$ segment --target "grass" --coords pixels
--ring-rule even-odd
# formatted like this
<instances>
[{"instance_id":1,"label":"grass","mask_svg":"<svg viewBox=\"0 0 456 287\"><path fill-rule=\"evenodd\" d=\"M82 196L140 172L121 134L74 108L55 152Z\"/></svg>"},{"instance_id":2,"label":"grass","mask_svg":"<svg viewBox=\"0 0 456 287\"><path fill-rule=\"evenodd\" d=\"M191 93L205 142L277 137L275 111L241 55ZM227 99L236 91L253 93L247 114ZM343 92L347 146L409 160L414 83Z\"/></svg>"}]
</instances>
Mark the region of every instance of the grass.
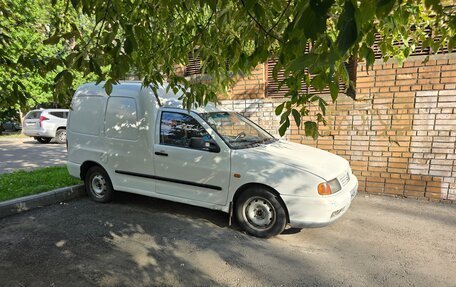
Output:
<instances>
[{"instance_id":1,"label":"grass","mask_svg":"<svg viewBox=\"0 0 456 287\"><path fill-rule=\"evenodd\" d=\"M0 201L3 201L16 198L39 193L48 191L59 188L83 183L78 179L71 177L68 173L66 167L59 166L57 167L50 167L29 171L16 171L12 173L0 174Z\"/></svg>"},{"instance_id":2,"label":"grass","mask_svg":"<svg viewBox=\"0 0 456 287\"><path fill-rule=\"evenodd\" d=\"M0 139L9 138L25 138L28 136L26 136L22 133L18 132L14 132L10 133L2 132L4 133L0 134Z\"/></svg>"}]
</instances>

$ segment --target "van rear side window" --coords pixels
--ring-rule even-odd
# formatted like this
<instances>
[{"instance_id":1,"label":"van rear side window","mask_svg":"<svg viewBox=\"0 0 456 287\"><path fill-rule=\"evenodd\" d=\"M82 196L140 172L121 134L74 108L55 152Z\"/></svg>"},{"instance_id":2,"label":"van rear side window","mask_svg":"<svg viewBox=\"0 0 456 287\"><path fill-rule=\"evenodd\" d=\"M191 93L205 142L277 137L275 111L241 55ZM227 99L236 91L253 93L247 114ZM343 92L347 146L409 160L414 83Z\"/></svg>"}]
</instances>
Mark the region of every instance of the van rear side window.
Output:
<instances>
[{"instance_id":1,"label":"van rear side window","mask_svg":"<svg viewBox=\"0 0 456 287\"><path fill-rule=\"evenodd\" d=\"M128 140L137 140L139 136L138 130L139 128L139 124L137 116L136 102L134 98L118 97L110 97L108 100L105 123L105 133L107 137L112 138Z\"/></svg>"},{"instance_id":2,"label":"van rear side window","mask_svg":"<svg viewBox=\"0 0 456 287\"><path fill-rule=\"evenodd\" d=\"M70 129L74 132L82 134L95 135L99 135L100 131L100 124L102 120L100 116L103 110L102 99L101 97L77 97L73 99L72 106L72 110L75 111L71 116L71 124Z\"/></svg>"}]
</instances>

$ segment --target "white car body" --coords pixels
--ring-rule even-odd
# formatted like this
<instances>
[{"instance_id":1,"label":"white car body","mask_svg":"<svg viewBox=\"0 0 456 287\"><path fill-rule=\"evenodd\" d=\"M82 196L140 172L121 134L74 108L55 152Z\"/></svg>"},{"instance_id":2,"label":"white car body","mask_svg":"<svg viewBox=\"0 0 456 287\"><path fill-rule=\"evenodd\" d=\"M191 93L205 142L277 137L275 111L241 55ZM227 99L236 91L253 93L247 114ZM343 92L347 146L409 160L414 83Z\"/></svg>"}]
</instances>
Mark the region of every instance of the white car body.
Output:
<instances>
[{"instance_id":1,"label":"white car body","mask_svg":"<svg viewBox=\"0 0 456 287\"><path fill-rule=\"evenodd\" d=\"M62 129L66 129L67 121L68 109L44 109L40 110L32 110L28 112L24 118L23 133L27 136L33 137L52 138L56 137L57 130ZM56 116L57 113L60 116Z\"/></svg>"},{"instance_id":2,"label":"white car body","mask_svg":"<svg viewBox=\"0 0 456 287\"><path fill-rule=\"evenodd\" d=\"M163 112L188 114L187 110L182 109L176 95L166 91L164 87L157 89L161 105L150 88L143 88L139 82L124 82L114 86L111 96L106 95L102 85L88 84L82 86L77 90L73 99L67 130L68 146L68 171L74 177L83 178L88 167L95 164L101 166L110 177L114 190L129 192L229 212L236 194L244 191L246 187L254 185L264 186L277 192L286 208L291 226L299 228L304 227L323 226L336 220L346 212L357 192L358 180L352 173L348 162L341 157L316 148L280 140L272 143L241 149L232 149L200 115L205 112L221 111L213 105L193 110L189 113L207 132L220 148L220 152L209 152L160 144L160 123ZM330 195L320 195L317 190L320 183L336 179L340 184L340 191ZM136 122L121 122L132 115L136 118ZM136 110L127 114L127 109Z\"/></svg>"}]
</instances>

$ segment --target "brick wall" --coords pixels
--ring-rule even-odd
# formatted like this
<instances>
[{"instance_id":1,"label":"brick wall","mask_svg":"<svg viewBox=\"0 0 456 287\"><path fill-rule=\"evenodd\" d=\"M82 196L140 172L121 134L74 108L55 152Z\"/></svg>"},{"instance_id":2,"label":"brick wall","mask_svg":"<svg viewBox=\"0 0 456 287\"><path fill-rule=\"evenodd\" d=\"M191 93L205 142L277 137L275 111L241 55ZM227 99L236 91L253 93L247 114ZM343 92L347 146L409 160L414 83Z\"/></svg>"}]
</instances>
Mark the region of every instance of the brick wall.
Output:
<instances>
[{"instance_id":1,"label":"brick wall","mask_svg":"<svg viewBox=\"0 0 456 287\"><path fill-rule=\"evenodd\" d=\"M251 73L250 75L243 77L239 78L235 85L228 91L228 98L233 99L257 99L265 97L265 69L264 65L258 65Z\"/></svg>"},{"instance_id":2,"label":"brick wall","mask_svg":"<svg viewBox=\"0 0 456 287\"><path fill-rule=\"evenodd\" d=\"M401 66L393 62L376 62L372 70L366 71L366 67L362 64L358 66L357 95L356 101L341 94L339 100L327 110L327 126L320 129L322 136L316 141L305 137L303 130L296 127L291 128L286 136L289 140L318 147L340 155L350 161L353 171L358 177L361 191L435 200L456 201L456 157L455 153L456 129L456 54L434 56L424 65L422 57L414 57ZM279 119L274 115L274 109L280 103L281 99L264 98L265 82L258 83L256 99L238 99L222 101L222 105L234 110L243 112L253 120L277 136ZM239 88L232 98L240 97L243 89ZM248 90L256 90L250 85L242 84L248 86ZM252 97L256 93L250 93L248 97Z\"/></svg>"}]
</instances>

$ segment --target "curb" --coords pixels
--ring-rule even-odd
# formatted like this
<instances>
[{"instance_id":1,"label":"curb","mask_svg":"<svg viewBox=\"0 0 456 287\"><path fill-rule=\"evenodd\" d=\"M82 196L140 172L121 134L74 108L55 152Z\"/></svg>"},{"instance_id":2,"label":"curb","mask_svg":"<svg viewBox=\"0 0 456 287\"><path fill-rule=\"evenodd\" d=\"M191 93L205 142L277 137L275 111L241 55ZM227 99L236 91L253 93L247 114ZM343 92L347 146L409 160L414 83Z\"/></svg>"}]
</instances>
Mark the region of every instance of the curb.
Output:
<instances>
[{"instance_id":1,"label":"curb","mask_svg":"<svg viewBox=\"0 0 456 287\"><path fill-rule=\"evenodd\" d=\"M81 185L76 185L57 189L42 193L37 194L0 202L0 218L30 210L36 208L54 204L60 202L70 200L75 198L82 197L85 193L84 185L80 184Z\"/></svg>"}]
</instances>

